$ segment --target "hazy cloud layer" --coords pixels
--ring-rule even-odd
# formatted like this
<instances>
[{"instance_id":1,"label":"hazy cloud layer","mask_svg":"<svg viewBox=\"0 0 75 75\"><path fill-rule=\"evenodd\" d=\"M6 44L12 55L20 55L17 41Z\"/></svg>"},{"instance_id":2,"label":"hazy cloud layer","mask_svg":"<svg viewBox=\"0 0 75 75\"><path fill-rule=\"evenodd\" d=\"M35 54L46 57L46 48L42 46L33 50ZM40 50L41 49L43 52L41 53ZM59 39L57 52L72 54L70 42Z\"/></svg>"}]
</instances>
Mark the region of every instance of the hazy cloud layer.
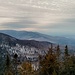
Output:
<instances>
[{"instance_id":1,"label":"hazy cloud layer","mask_svg":"<svg viewBox=\"0 0 75 75\"><path fill-rule=\"evenodd\" d=\"M58 35L63 34L61 35L66 34L64 35L74 34L75 30L74 27L75 29L75 0L0 0L0 29L10 29L21 30L25 30L36 31L49 34L51 33L53 34L54 32L54 36L56 34Z\"/></svg>"}]
</instances>

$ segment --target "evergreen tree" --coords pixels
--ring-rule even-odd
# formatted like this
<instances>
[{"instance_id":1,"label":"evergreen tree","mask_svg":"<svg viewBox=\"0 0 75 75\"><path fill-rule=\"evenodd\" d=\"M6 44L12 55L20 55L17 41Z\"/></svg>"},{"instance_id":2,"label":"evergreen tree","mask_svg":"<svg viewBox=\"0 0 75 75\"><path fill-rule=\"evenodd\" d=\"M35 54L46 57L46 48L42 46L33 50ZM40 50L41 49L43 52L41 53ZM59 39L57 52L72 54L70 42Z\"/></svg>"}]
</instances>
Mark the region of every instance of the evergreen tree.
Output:
<instances>
[{"instance_id":1,"label":"evergreen tree","mask_svg":"<svg viewBox=\"0 0 75 75\"><path fill-rule=\"evenodd\" d=\"M57 45L56 50L57 61L60 61L60 47L61 46Z\"/></svg>"},{"instance_id":2,"label":"evergreen tree","mask_svg":"<svg viewBox=\"0 0 75 75\"><path fill-rule=\"evenodd\" d=\"M60 46L58 45L56 49L57 56L59 57L60 55Z\"/></svg>"},{"instance_id":3,"label":"evergreen tree","mask_svg":"<svg viewBox=\"0 0 75 75\"><path fill-rule=\"evenodd\" d=\"M17 61L18 55L16 54L14 54L14 61L13 59L14 67L14 75L17 75L18 74L17 69Z\"/></svg>"},{"instance_id":4,"label":"evergreen tree","mask_svg":"<svg viewBox=\"0 0 75 75\"><path fill-rule=\"evenodd\" d=\"M5 74L3 75L13 75L12 71L11 62L9 55L7 54L6 58L5 69Z\"/></svg>"},{"instance_id":5,"label":"evergreen tree","mask_svg":"<svg viewBox=\"0 0 75 75\"><path fill-rule=\"evenodd\" d=\"M68 46L66 44L65 49L65 56L66 56L70 55L68 53Z\"/></svg>"},{"instance_id":6,"label":"evergreen tree","mask_svg":"<svg viewBox=\"0 0 75 75\"><path fill-rule=\"evenodd\" d=\"M28 62L23 62L20 67L19 69L19 73L22 75L33 75L32 72L32 68L30 63Z\"/></svg>"},{"instance_id":7,"label":"evergreen tree","mask_svg":"<svg viewBox=\"0 0 75 75\"><path fill-rule=\"evenodd\" d=\"M53 53L53 44L51 44L51 47L50 47L48 52L51 56Z\"/></svg>"},{"instance_id":8,"label":"evergreen tree","mask_svg":"<svg viewBox=\"0 0 75 75\"><path fill-rule=\"evenodd\" d=\"M73 56L68 57L66 60L64 60L63 64L60 75L75 75L75 57Z\"/></svg>"},{"instance_id":9,"label":"evergreen tree","mask_svg":"<svg viewBox=\"0 0 75 75\"><path fill-rule=\"evenodd\" d=\"M52 75L55 69L56 72L59 72L57 70L59 69L56 56L51 49L53 48L51 48L47 55L45 57L40 63L42 68L41 69L42 74L40 75Z\"/></svg>"}]
</instances>

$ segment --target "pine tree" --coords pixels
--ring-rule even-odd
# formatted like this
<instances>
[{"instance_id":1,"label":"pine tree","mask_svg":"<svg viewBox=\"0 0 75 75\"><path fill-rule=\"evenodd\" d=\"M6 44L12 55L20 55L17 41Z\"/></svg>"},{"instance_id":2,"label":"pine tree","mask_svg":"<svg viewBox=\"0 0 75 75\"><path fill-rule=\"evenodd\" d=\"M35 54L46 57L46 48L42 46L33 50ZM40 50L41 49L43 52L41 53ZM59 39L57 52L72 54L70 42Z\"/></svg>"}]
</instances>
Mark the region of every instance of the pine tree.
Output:
<instances>
[{"instance_id":1,"label":"pine tree","mask_svg":"<svg viewBox=\"0 0 75 75\"><path fill-rule=\"evenodd\" d=\"M60 54L60 46L58 45L56 50L57 52L57 53L58 58Z\"/></svg>"},{"instance_id":2,"label":"pine tree","mask_svg":"<svg viewBox=\"0 0 75 75\"><path fill-rule=\"evenodd\" d=\"M34 75L30 72L32 72L32 68L30 63L28 62L23 62L20 67L19 69L19 73L22 75Z\"/></svg>"},{"instance_id":3,"label":"pine tree","mask_svg":"<svg viewBox=\"0 0 75 75\"><path fill-rule=\"evenodd\" d=\"M5 75L13 75L12 71L11 62L9 55L10 54L7 54L6 59L5 68L6 66L5 71Z\"/></svg>"},{"instance_id":4,"label":"pine tree","mask_svg":"<svg viewBox=\"0 0 75 75\"><path fill-rule=\"evenodd\" d=\"M68 53L68 46L66 44L65 49L65 56L66 56L70 55Z\"/></svg>"},{"instance_id":5,"label":"pine tree","mask_svg":"<svg viewBox=\"0 0 75 75\"><path fill-rule=\"evenodd\" d=\"M53 53L53 44L51 44L51 47L49 49L48 54L52 55Z\"/></svg>"},{"instance_id":6,"label":"pine tree","mask_svg":"<svg viewBox=\"0 0 75 75\"><path fill-rule=\"evenodd\" d=\"M14 64L14 71L15 73L13 74L17 75L17 61L18 55L16 54L14 54L14 62L13 60Z\"/></svg>"},{"instance_id":7,"label":"pine tree","mask_svg":"<svg viewBox=\"0 0 75 75\"><path fill-rule=\"evenodd\" d=\"M56 53L58 61L59 61L60 55L60 47L59 44L56 48Z\"/></svg>"},{"instance_id":8,"label":"pine tree","mask_svg":"<svg viewBox=\"0 0 75 75\"><path fill-rule=\"evenodd\" d=\"M51 74L55 71L53 70L57 71L59 69L56 56L53 52L52 49L52 47L51 47L49 52L48 53L45 57L44 60L40 61L42 62L40 63L42 68L41 69L42 75L53 75Z\"/></svg>"}]
</instances>

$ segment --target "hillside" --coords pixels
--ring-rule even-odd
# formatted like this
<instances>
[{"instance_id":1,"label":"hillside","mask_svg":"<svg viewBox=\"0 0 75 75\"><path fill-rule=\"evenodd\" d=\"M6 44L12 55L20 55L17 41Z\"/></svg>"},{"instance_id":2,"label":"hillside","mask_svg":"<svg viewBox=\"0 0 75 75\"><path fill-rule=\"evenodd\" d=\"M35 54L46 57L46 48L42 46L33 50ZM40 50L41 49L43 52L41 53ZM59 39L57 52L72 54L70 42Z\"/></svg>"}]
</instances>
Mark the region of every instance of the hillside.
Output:
<instances>
[{"instance_id":1,"label":"hillside","mask_svg":"<svg viewBox=\"0 0 75 75\"><path fill-rule=\"evenodd\" d=\"M72 39L64 37L52 36L40 33L36 32L25 31L21 31L9 30L0 30L1 33L4 33L14 37L21 40L33 40L42 41L46 41L51 42L57 44L66 45L67 44L68 45L72 45L73 47L75 43L75 39Z\"/></svg>"},{"instance_id":2,"label":"hillside","mask_svg":"<svg viewBox=\"0 0 75 75\"><path fill-rule=\"evenodd\" d=\"M16 44L20 44L21 45L33 47L38 48L48 48L49 47L51 43L50 42L42 41L29 40L20 40L15 38L3 33L0 33L0 44L3 44L1 43L6 44L7 44L11 46L15 46Z\"/></svg>"}]
</instances>

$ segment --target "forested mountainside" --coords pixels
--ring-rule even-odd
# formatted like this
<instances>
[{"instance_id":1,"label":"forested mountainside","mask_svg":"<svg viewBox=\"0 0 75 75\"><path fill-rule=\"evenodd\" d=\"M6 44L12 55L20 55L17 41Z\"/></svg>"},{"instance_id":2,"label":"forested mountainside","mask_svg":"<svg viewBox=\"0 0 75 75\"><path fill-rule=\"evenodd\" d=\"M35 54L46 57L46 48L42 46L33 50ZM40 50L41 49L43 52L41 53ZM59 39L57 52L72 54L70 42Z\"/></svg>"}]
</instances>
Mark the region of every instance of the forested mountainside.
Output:
<instances>
[{"instance_id":1,"label":"forested mountainside","mask_svg":"<svg viewBox=\"0 0 75 75\"><path fill-rule=\"evenodd\" d=\"M3 33L0 33L0 44L3 43L7 44L11 46L15 46L16 44L20 44L21 45L33 47L38 48L48 48L49 47L51 43L50 42L42 41L29 40L20 40L15 38Z\"/></svg>"},{"instance_id":2,"label":"forested mountainside","mask_svg":"<svg viewBox=\"0 0 75 75\"><path fill-rule=\"evenodd\" d=\"M57 44L65 45L68 44L66 45L70 45L74 46L75 44L75 39L69 38L67 38L63 36L64 37L57 36L53 36L40 33L36 32L26 31L22 31L8 30L0 30L1 33L4 33L9 35L18 39L25 40L34 40L41 41L45 41Z\"/></svg>"}]
</instances>

